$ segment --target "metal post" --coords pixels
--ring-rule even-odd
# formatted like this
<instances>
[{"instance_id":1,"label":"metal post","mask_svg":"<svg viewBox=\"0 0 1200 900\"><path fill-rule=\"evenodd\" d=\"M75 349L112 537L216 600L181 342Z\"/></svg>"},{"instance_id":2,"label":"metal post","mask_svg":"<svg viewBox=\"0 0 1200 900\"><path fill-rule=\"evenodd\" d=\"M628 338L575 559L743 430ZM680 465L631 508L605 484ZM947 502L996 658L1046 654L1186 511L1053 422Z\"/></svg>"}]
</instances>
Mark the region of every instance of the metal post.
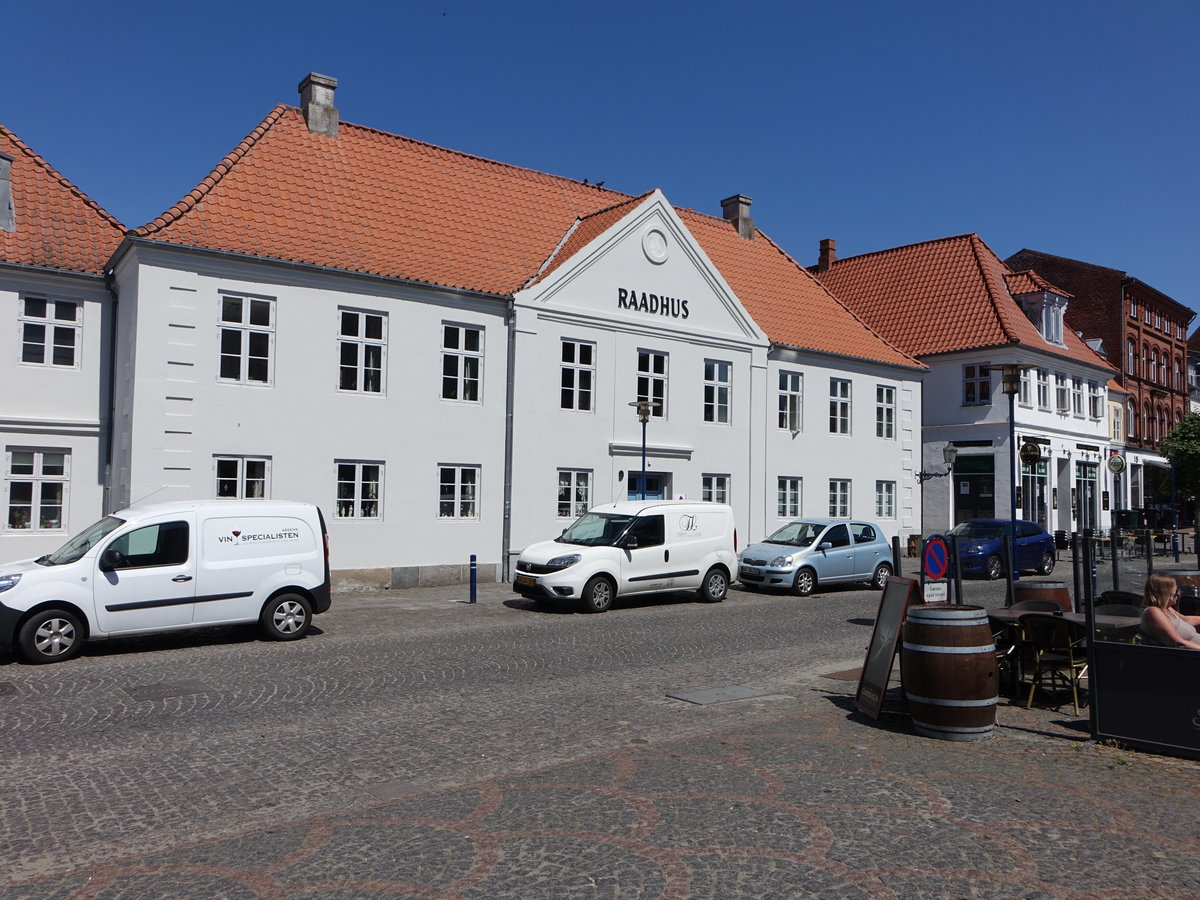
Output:
<instances>
[{"instance_id":1,"label":"metal post","mask_svg":"<svg viewBox=\"0 0 1200 900\"><path fill-rule=\"evenodd\" d=\"M470 554L470 576L469 580L470 588L470 596L469 603L474 604L477 602L477 554Z\"/></svg>"},{"instance_id":2,"label":"metal post","mask_svg":"<svg viewBox=\"0 0 1200 900\"><path fill-rule=\"evenodd\" d=\"M1015 442L1015 402L1016 390L1009 386L1005 386L1008 397L1010 463L1010 524L1009 547L1009 561L1013 581L1019 580L1019 573L1016 566L1015 551L1016 529L1017 485L1018 472L1017 465L1017 454Z\"/></svg>"},{"instance_id":3,"label":"metal post","mask_svg":"<svg viewBox=\"0 0 1200 900\"><path fill-rule=\"evenodd\" d=\"M894 575L898 577L902 576L901 565L900 539L898 534L892 538L892 558Z\"/></svg>"},{"instance_id":4,"label":"metal post","mask_svg":"<svg viewBox=\"0 0 1200 900\"><path fill-rule=\"evenodd\" d=\"M642 442L640 490L640 499L645 501L646 477L647 430L647 417L643 416L641 421L642 427Z\"/></svg>"},{"instance_id":5,"label":"metal post","mask_svg":"<svg viewBox=\"0 0 1200 900\"><path fill-rule=\"evenodd\" d=\"M1144 531L1144 541L1146 549L1147 571L1147 577L1153 573L1153 535L1151 529L1147 528Z\"/></svg>"},{"instance_id":6,"label":"metal post","mask_svg":"<svg viewBox=\"0 0 1200 900\"><path fill-rule=\"evenodd\" d=\"M1086 545L1086 541L1081 541L1081 537L1078 532L1071 532L1071 546L1073 578L1075 611L1079 611L1080 598L1083 588L1082 568L1084 563L1083 559L1082 546Z\"/></svg>"},{"instance_id":7,"label":"metal post","mask_svg":"<svg viewBox=\"0 0 1200 900\"><path fill-rule=\"evenodd\" d=\"M1119 529L1115 528L1110 528L1110 547L1112 570L1113 591L1120 590L1119 579L1117 542L1119 535Z\"/></svg>"}]
</instances>

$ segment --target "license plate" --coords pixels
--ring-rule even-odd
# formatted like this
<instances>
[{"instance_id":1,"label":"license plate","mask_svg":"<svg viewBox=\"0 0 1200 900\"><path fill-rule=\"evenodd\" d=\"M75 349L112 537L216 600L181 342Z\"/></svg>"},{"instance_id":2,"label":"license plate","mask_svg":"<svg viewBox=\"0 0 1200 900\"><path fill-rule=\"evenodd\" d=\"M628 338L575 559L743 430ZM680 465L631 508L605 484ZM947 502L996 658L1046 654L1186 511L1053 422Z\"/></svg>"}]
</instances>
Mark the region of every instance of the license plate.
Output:
<instances>
[{"instance_id":1,"label":"license plate","mask_svg":"<svg viewBox=\"0 0 1200 900\"><path fill-rule=\"evenodd\" d=\"M532 587L536 585L536 579L530 576L524 575L519 575L517 578L517 585L525 587Z\"/></svg>"},{"instance_id":2,"label":"license plate","mask_svg":"<svg viewBox=\"0 0 1200 900\"><path fill-rule=\"evenodd\" d=\"M741 566L739 572L740 575L748 575L752 576L758 574L755 570L751 568L746 566Z\"/></svg>"}]
</instances>

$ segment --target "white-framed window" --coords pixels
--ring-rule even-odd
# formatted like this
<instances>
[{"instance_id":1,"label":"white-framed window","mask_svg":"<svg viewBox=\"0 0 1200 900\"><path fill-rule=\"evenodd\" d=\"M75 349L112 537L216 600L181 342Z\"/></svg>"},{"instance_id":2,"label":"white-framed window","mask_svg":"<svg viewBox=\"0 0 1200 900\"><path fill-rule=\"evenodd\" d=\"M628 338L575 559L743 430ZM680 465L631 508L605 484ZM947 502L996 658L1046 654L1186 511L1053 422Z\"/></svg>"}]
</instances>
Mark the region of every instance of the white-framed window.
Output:
<instances>
[{"instance_id":1,"label":"white-framed window","mask_svg":"<svg viewBox=\"0 0 1200 900\"><path fill-rule=\"evenodd\" d=\"M896 391L894 387L885 385L876 385L876 437L890 439L895 439Z\"/></svg>"},{"instance_id":2,"label":"white-framed window","mask_svg":"<svg viewBox=\"0 0 1200 900\"><path fill-rule=\"evenodd\" d=\"M1182 391L1184 390L1181 360L1177 355L1174 360L1174 385L1176 391Z\"/></svg>"},{"instance_id":3,"label":"white-framed window","mask_svg":"<svg viewBox=\"0 0 1200 900\"><path fill-rule=\"evenodd\" d=\"M21 299L21 312L19 318L19 327L21 343L20 359L23 364L46 366L58 368L78 368L82 319L82 305L77 301L49 299L44 297L26 296Z\"/></svg>"},{"instance_id":4,"label":"white-framed window","mask_svg":"<svg viewBox=\"0 0 1200 900\"><path fill-rule=\"evenodd\" d=\"M1151 311L1149 307L1143 306L1143 320L1144 324L1149 325L1151 321Z\"/></svg>"},{"instance_id":5,"label":"white-framed window","mask_svg":"<svg viewBox=\"0 0 1200 900\"><path fill-rule=\"evenodd\" d=\"M218 498L251 499L265 499L269 497L270 479L270 457L260 457L220 455L214 457L214 495Z\"/></svg>"},{"instance_id":6,"label":"white-framed window","mask_svg":"<svg viewBox=\"0 0 1200 900\"><path fill-rule=\"evenodd\" d=\"M338 388L342 391L364 393L383 393L387 336L387 314L346 308L339 308L339 367Z\"/></svg>"},{"instance_id":7,"label":"white-framed window","mask_svg":"<svg viewBox=\"0 0 1200 900\"><path fill-rule=\"evenodd\" d=\"M803 387L803 379L801 373L781 370L779 374L778 413L778 428L795 433L802 431Z\"/></svg>"},{"instance_id":8,"label":"white-framed window","mask_svg":"<svg viewBox=\"0 0 1200 900\"><path fill-rule=\"evenodd\" d=\"M875 505L877 518L895 518L895 507L896 485L895 481L876 481L876 498Z\"/></svg>"},{"instance_id":9,"label":"white-framed window","mask_svg":"<svg viewBox=\"0 0 1200 900\"><path fill-rule=\"evenodd\" d=\"M1056 373L1056 407L1057 411L1064 414L1070 412L1070 389L1069 380L1066 375L1060 373Z\"/></svg>"},{"instance_id":10,"label":"white-framed window","mask_svg":"<svg viewBox=\"0 0 1200 900\"><path fill-rule=\"evenodd\" d=\"M1032 391L1031 387L1033 379L1033 375L1032 370L1026 368L1021 370L1020 375L1018 402L1023 406L1027 407L1031 406L1031 401Z\"/></svg>"},{"instance_id":11,"label":"white-framed window","mask_svg":"<svg viewBox=\"0 0 1200 900\"><path fill-rule=\"evenodd\" d=\"M1076 377L1072 381L1072 388L1071 395L1073 415L1080 417L1084 416L1083 382L1081 378Z\"/></svg>"},{"instance_id":12,"label":"white-framed window","mask_svg":"<svg viewBox=\"0 0 1200 900\"><path fill-rule=\"evenodd\" d=\"M1118 441L1122 440L1123 430L1124 425L1122 421L1123 415L1122 406L1114 404L1111 408L1112 412L1112 418L1110 434L1113 441Z\"/></svg>"},{"instance_id":13,"label":"white-framed window","mask_svg":"<svg viewBox=\"0 0 1200 900\"><path fill-rule=\"evenodd\" d=\"M461 465L439 465L439 503L438 512L439 518L468 519L479 519L478 505L480 470L479 466Z\"/></svg>"},{"instance_id":14,"label":"white-framed window","mask_svg":"<svg viewBox=\"0 0 1200 900\"><path fill-rule=\"evenodd\" d=\"M638 358L636 398L638 402L648 401L657 404L651 408L651 418L665 418L668 375L668 354L639 348Z\"/></svg>"},{"instance_id":15,"label":"white-framed window","mask_svg":"<svg viewBox=\"0 0 1200 900\"><path fill-rule=\"evenodd\" d=\"M829 432L836 434L850 434L851 424L851 383L848 379L830 378L829 397Z\"/></svg>"},{"instance_id":16,"label":"white-framed window","mask_svg":"<svg viewBox=\"0 0 1200 900\"><path fill-rule=\"evenodd\" d=\"M592 471L588 470L558 469L557 517L562 518L576 518L587 512L591 505Z\"/></svg>"},{"instance_id":17,"label":"white-framed window","mask_svg":"<svg viewBox=\"0 0 1200 900\"><path fill-rule=\"evenodd\" d=\"M593 399L595 379L595 343L565 339L561 340L560 386L560 409L588 412L593 410Z\"/></svg>"},{"instance_id":18,"label":"white-framed window","mask_svg":"<svg viewBox=\"0 0 1200 900\"><path fill-rule=\"evenodd\" d=\"M337 482L336 517L346 519L376 520L382 518L382 488L384 472L384 463L375 461L337 460L335 464Z\"/></svg>"},{"instance_id":19,"label":"white-framed window","mask_svg":"<svg viewBox=\"0 0 1200 900\"><path fill-rule=\"evenodd\" d=\"M1137 365L1137 360L1136 345L1133 339L1127 339L1126 352L1126 372L1131 375L1136 375Z\"/></svg>"},{"instance_id":20,"label":"white-framed window","mask_svg":"<svg viewBox=\"0 0 1200 900\"><path fill-rule=\"evenodd\" d=\"M4 530L42 532L63 532L66 527L65 515L70 474L70 452L64 449L20 447L7 447L6 452L5 485L6 516Z\"/></svg>"},{"instance_id":21,"label":"white-framed window","mask_svg":"<svg viewBox=\"0 0 1200 900\"><path fill-rule=\"evenodd\" d=\"M1103 415L1105 404L1105 396L1104 385L1093 381L1089 383L1089 416L1093 419L1099 420Z\"/></svg>"},{"instance_id":22,"label":"white-framed window","mask_svg":"<svg viewBox=\"0 0 1200 900\"><path fill-rule=\"evenodd\" d=\"M802 503L802 481L801 477L782 476L777 479L777 517L792 519L797 518L801 515Z\"/></svg>"},{"instance_id":23,"label":"white-framed window","mask_svg":"<svg viewBox=\"0 0 1200 900\"><path fill-rule=\"evenodd\" d=\"M274 299L223 294L220 299L220 334L219 377L222 381L246 384L270 385L275 325L275 303Z\"/></svg>"},{"instance_id":24,"label":"white-framed window","mask_svg":"<svg viewBox=\"0 0 1200 900\"><path fill-rule=\"evenodd\" d=\"M482 328L443 322L441 399L477 403L481 401L481 389L484 333Z\"/></svg>"},{"instance_id":25,"label":"white-framed window","mask_svg":"<svg viewBox=\"0 0 1200 900\"><path fill-rule=\"evenodd\" d=\"M1161 383L1160 373L1159 358L1157 350L1153 350L1151 353L1151 360L1149 374L1149 378L1154 381Z\"/></svg>"},{"instance_id":26,"label":"white-framed window","mask_svg":"<svg viewBox=\"0 0 1200 900\"><path fill-rule=\"evenodd\" d=\"M846 479L829 479L829 516L845 518L850 516L850 501L851 481Z\"/></svg>"},{"instance_id":27,"label":"white-framed window","mask_svg":"<svg viewBox=\"0 0 1200 900\"><path fill-rule=\"evenodd\" d=\"M702 479L701 499L706 502L729 503L729 486L730 476L726 474L703 474Z\"/></svg>"},{"instance_id":28,"label":"white-framed window","mask_svg":"<svg viewBox=\"0 0 1200 900\"><path fill-rule=\"evenodd\" d=\"M1040 409L1046 410L1050 409L1050 400L1049 371L1045 369L1040 368L1036 370L1037 393L1037 404Z\"/></svg>"},{"instance_id":29,"label":"white-framed window","mask_svg":"<svg viewBox=\"0 0 1200 900\"><path fill-rule=\"evenodd\" d=\"M704 361L703 412L703 422L719 424L730 424L731 373L731 363L725 361L709 360Z\"/></svg>"},{"instance_id":30,"label":"white-framed window","mask_svg":"<svg viewBox=\"0 0 1200 900\"><path fill-rule=\"evenodd\" d=\"M1136 298L1130 295L1129 302L1129 313L1132 318L1137 319L1138 309Z\"/></svg>"},{"instance_id":31,"label":"white-framed window","mask_svg":"<svg viewBox=\"0 0 1200 900\"><path fill-rule=\"evenodd\" d=\"M1137 422L1138 418L1136 402L1132 399L1127 400L1127 413L1126 417L1128 432L1127 437L1134 440L1137 436Z\"/></svg>"},{"instance_id":32,"label":"white-framed window","mask_svg":"<svg viewBox=\"0 0 1200 900\"><path fill-rule=\"evenodd\" d=\"M963 366L964 389L963 400L963 406L986 405L991 405L991 384L990 375L987 364L972 365Z\"/></svg>"}]
</instances>

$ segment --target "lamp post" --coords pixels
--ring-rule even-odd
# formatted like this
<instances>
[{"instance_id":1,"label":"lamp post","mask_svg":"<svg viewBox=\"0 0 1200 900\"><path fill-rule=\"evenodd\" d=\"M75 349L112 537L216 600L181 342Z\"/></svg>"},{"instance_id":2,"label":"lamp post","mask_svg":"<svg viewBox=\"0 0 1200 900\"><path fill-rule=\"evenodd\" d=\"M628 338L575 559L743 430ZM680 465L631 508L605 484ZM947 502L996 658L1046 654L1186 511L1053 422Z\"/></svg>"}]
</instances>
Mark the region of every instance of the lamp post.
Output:
<instances>
[{"instance_id":1,"label":"lamp post","mask_svg":"<svg viewBox=\"0 0 1200 900\"><path fill-rule=\"evenodd\" d=\"M1010 530L1008 543L1009 565L1011 572L1011 580L1019 580L1015 559L1015 547L1018 469L1017 464L1017 451L1015 439L1015 397L1019 393L1022 373L1027 367L1014 363L1007 363L991 369L1001 372L1002 390L1008 397L1008 429L1010 464ZM1010 593L1009 603L1011 606L1012 598Z\"/></svg>"},{"instance_id":2,"label":"lamp post","mask_svg":"<svg viewBox=\"0 0 1200 900\"><path fill-rule=\"evenodd\" d=\"M653 401L644 399L628 403L631 407L635 407L642 427L641 457L640 500L645 500L646 476L647 432L648 421L653 410L661 405L659 401Z\"/></svg>"}]
</instances>

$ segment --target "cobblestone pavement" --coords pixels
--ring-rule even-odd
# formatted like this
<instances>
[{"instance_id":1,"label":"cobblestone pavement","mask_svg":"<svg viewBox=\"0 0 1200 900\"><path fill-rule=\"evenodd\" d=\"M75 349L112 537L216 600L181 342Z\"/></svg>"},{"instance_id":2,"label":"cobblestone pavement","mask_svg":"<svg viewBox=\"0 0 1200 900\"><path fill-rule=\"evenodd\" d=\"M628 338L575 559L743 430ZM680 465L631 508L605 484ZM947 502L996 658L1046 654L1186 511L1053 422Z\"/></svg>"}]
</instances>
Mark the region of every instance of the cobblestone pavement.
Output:
<instances>
[{"instance_id":1,"label":"cobblestone pavement","mask_svg":"<svg viewBox=\"0 0 1200 900\"><path fill-rule=\"evenodd\" d=\"M861 663L862 637L824 639L839 648L797 665L796 647L777 613L844 619L855 636L870 629L854 615L859 591L817 605L737 595L717 607L663 604L593 616L540 615L501 599L502 586L490 588L478 609L446 611L446 591L343 600L344 616L317 623L326 633L280 648L240 637L92 652L77 668L0 665L0 679L17 690L0 698L0 722L14 758L30 760L40 740L39 764L3 765L0 898L342 898L383 896L572 898L889 897L1200 897L1200 764L1084 743L1087 724L1065 710L1001 706L993 738L965 745L917 737L894 691L877 723L853 710L854 685L836 666ZM765 695L701 707L664 697L663 688L726 683L734 672ZM390 656L370 632L356 637L377 605L407 611L411 642ZM401 658L423 644L436 648L418 669L405 670ZM393 708L370 698L403 689L403 704ZM636 655L657 645L656 666L639 668ZM570 645L571 672L562 669L555 645ZM712 630L673 637L688 622ZM343 654L361 645L362 666ZM514 670L499 666L506 646Z\"/></svg>"}]
</instances>

